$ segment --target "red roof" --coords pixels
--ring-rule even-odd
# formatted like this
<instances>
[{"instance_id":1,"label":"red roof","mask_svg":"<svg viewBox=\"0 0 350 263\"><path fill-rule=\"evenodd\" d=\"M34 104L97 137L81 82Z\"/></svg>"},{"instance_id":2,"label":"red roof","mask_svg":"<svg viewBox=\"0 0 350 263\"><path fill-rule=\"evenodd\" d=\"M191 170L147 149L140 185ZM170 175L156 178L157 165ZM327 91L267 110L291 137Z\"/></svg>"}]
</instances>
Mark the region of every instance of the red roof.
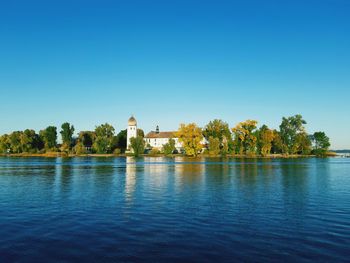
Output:
<instances>
[{"instance_id":1,"label":"red roof","mask_svg":"<svg viewBox=\"0 0 350 263\"><path fill-rule=\"evenodd\" d=\"M175 133L177 132L173 131L167 132L161 132L157 133L154 131L152 131L148 133L145 137L146 138L175 138Z\"/></svg>"}]
</instances>

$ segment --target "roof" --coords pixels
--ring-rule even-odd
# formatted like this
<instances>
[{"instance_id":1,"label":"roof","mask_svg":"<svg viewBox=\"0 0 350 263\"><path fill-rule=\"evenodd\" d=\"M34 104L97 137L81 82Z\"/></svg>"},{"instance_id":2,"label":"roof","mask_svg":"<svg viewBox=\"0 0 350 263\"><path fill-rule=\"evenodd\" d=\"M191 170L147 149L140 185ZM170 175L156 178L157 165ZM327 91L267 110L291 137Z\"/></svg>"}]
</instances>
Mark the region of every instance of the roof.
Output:
<instances>
[{"instance_id":1,"label":"roof","mask_svg":"<svg viewBox=\"0 0 350 263\"><path fill-rule=\"evenodd\" d=\"M137 121L136 120L133 116L129 118L128 123L129 126L136 126L137 125Z\"/></svg>"},{"instance_id":2,"label":"roof","mask_svg":"<svg viewBox=\"0 0 350 263\"><path fill-rule=\"evenodd\" d=\"M145 137L146 138L175 138L175 133L176 133L175 131L163 132L156 133L155 131L152 131L148 133Z\"/></svg>"}]
</instances>

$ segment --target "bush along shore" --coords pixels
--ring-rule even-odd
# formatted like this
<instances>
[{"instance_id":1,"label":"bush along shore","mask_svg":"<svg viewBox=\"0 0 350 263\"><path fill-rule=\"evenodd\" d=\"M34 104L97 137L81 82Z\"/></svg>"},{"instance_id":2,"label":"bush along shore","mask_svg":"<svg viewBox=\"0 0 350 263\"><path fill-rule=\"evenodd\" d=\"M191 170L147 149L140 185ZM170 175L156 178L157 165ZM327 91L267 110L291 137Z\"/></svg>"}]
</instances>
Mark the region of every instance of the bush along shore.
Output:
<instances>
[{"instance_id":1,"label":"bush along shore","mask_svg":"<svg viewBox=\"0 0 350 263\"><path fill-rule=\"evenodd\" d=\"M108 123L97 126L93 131L81 131L74 137L75 130L74 126L67 122L61 125L60 135L61 143L57 143L58 137L57 127L49 126L38 133L31 129L27 129L23 131L16 131L0 136L0 155L5 156L42 157L61 157L84 156L100 157L123 156L190 156L195 157L199 155L206 157L246 157L289 158L318 156L322 157L336 155L329 152L330 142L328 136L321 131L310 134L305 129L306 122L300 114L289 117L283 117L278 129L272 129L265 125L258 127L257 120L248 120L241 122L230 128L228 123L218 119L212 120L202 128L194 123L181 124L177 132L174 132L173 137L178 139L183 146L180 152L175 147L175 142L172 138L160 148L152 148L145 143L143 130L138 129L136 137L130 139L130 149L126 149L127 141L127 130L122 130L116 135L114 127Z\"/></svg>"}]
</instances>

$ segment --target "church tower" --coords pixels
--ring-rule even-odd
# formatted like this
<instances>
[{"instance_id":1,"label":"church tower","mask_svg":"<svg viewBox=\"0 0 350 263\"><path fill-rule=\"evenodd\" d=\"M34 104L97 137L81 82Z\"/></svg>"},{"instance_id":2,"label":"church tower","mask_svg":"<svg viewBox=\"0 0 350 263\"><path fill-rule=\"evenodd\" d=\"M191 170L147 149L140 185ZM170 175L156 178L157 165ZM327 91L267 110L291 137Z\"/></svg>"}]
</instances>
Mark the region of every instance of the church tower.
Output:
<instances>
[{"instance_id":1,"label":"church tower","mask_svg":"<svg viewBox=\"0 0 350 263\"><path fill-rule=\"evenodd\" d=\"M132 116L131 116L128 121L127 134L127 150L131 150L130 143L130 139L132 138L136 138L137 136L137 123L136 119Z\"/></svg>"}]
</instances>

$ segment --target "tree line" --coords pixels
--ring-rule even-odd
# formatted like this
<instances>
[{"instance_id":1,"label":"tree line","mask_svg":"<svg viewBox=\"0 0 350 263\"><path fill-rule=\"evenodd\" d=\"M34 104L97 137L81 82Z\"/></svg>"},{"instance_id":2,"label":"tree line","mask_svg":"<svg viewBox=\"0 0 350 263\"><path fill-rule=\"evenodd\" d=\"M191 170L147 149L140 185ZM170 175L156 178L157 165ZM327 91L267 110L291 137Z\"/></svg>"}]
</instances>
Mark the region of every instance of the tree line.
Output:
<instances>
[{"instance_id":1,"label":"tree line","mask_svg":"<svg viewBox=\"0 0 350 263\"><path fill-rule=\"evenodd\" d=\"M79 132L78 136L74 136L75 127L67 122L62 125L58 135L57 127L53 126L49 126L38 133L31 129L27 129L23 131L15 131L10 134L5 134L0 137L0 153L35 153L58 152L63 152L75 154L82 154L91 153L106 154L126 150L127 130L123 130L116 134L113 126L107 123L96 126L95 131L83 131ZM138 129L138 135L144 136L143 131ZM62 143L58 144L58 137L60 133Z\"/></svg>"},{"instance_id":2,"label":"tree line","mask_svg":"<svg viewBox=\"0 0 350 263\"><path fill-rule=\"evenodd\" d=\"M195 156L203 151L203 138L207 139L204 152L214 156L231 154L252 156L257 155L266 156L270 154L298 155L310 155L325 156L331 145L328 136L323 132L316 132L312 134L307 133L305 127L306 122L300 114L283 118L278 130L269 128L266 124L259 127L257 120L247 120L239 123L231 129L227 123L218 119L209 122L203 129L199 127L194 123L187 124L181 124L179 129L175 136L179 138L183 145L187 155Z\"/></svg>"},{"instance_id":3,"label":"tree line","mask_svg":"<svg viewBox=\"0 0 350 263\"><path fill-rule=\"evenodd\" d=\"M305 127L306 122L300 114L289 117L283 117L279 129L272 129L265 125L258 127L258 122L254 120L247 120L239 123L231 129L225 121L217 119L211 121L202 129L194 123L180 125L178 131L174 133L174 138L178 138L182 144L185 155L194 156L203 153L214 156L237 155L244 155L251 156L258 155L265 156L273 154L296 155L294 154L307 155L312 154L320 156L326 155L330 145L329 139L324 132L307 133ZM49 126L38 133L31 129L27 129L23 131L17 131L0 136L0 153L31 153L62 152L76 154L96 153L101 154L115 153L117 154L125 152L127 144L127 130L122 130L116 135L114 127L107 123L96 126L94 131L82 131L74 137L75 127L67 122L62 124L59 132L62 143L58 144L58 132L56 126ZM138 136L130 141L134 155L144 154L145 148L151 149L149 145L145 145L143 131L138 128ZM171 139L163 147L160 152L167 155L175 152L175 141ZM158 148L152 153L159 153Z\"/></svg>"}]
</instances>

